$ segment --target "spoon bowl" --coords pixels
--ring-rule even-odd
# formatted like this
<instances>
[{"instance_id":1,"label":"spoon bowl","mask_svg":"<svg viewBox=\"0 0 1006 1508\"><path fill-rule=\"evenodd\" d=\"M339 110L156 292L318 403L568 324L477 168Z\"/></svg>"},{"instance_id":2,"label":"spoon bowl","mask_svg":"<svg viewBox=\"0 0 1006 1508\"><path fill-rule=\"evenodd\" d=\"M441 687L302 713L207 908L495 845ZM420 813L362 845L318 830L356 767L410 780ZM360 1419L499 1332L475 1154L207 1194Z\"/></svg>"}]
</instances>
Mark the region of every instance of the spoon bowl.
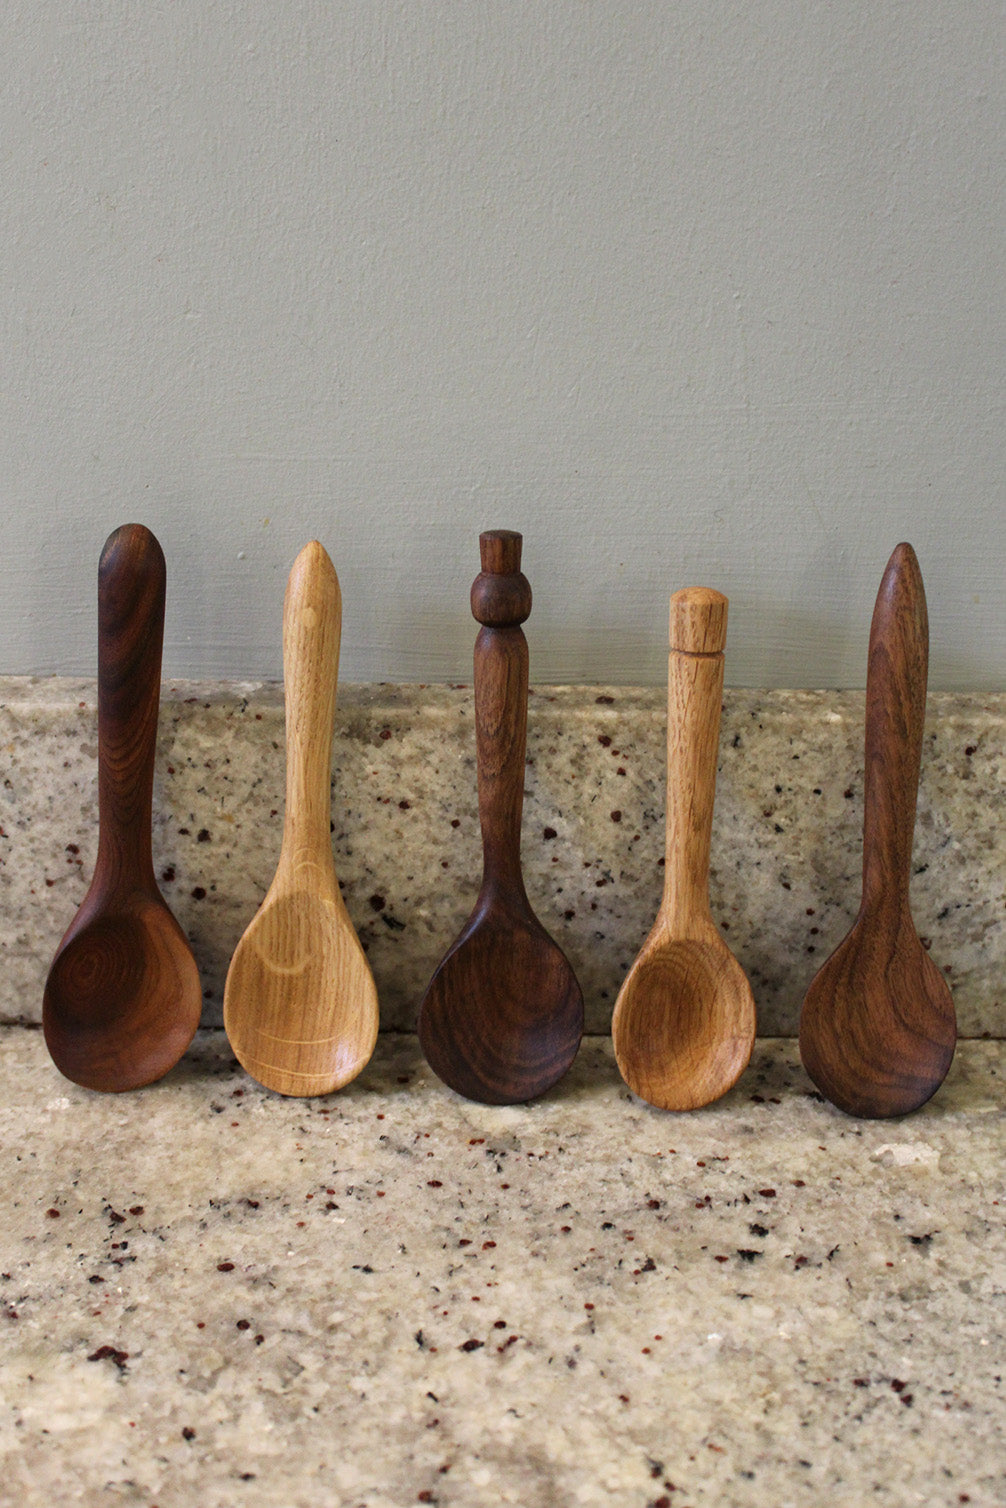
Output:
<instances>
[{"instance_id":1,"label":"spoon bowl","mask_svg":"<svg viewBox=\"0 0 1006 1508\"><path fill-rule=\"evenodd\" d=\"M230 966L227 981L229 1040L237 1058L253 1077L286 1093L305 1096L332 1092L354 1079L370 1059L376 1042L378 1015L376 988L361 945L345 929L352 928L340 899L304 889L268 896L244 934ZM282 1019L234 1009L233 1002L264 1000L281 991L283 1006ZM332 1003L351 1003L350 1009L332 1009Z\"/></svg>"},{"instance_id":2,"label":"spoon bowl","mask_svg":"<svg viewBox=\"0 0 1006 1508\"><path fill-rule=\"evenodd\" d=\"M102 912L67 937L51 966L42 1003L45 1037L50 1053L66 1077L93 1089L118 1091L139 1088L160 1078L180 1059L198 1026L202 1002L199 976L190 948L175 919L160 898L139 894L129 897L116 912Z\"/></svg>"},{"instance_id":3,"label":"spoon bowl","mask_svg":"<svg viewBox=\"0 0 1006 1508\"><path fill-rule=\"evenodd\" d=\"M685 938L660 942L651 953L644 950L630 971L619 995L616 1057L623 1077L640 1097L663 1109L688 1110L698 1108L721 1094L734 1083L750 1059L753 1004L749 984L739 963L718 937L706 939Z\"/></svg>"},{"instance_id":4,"label":"spoon bowl","mask_svg":"<svg viewBox=\"0 0 1006 1508\"><path fill-rule=\"evenodd\" d=\"M556 1064L568 1065L577 1052L582 1031L583 1004L579 986L564 954L531 914L506 926L494 915L477 913L437 968L423 1003L422 1046L432 1069L450 1086L468 1098L494 1104L520 1103L544 1093L556 1081ZM485 980L491 980L492 1012L488 1023L473 1006L485 989Z\"/></svg>"}]
</instances>

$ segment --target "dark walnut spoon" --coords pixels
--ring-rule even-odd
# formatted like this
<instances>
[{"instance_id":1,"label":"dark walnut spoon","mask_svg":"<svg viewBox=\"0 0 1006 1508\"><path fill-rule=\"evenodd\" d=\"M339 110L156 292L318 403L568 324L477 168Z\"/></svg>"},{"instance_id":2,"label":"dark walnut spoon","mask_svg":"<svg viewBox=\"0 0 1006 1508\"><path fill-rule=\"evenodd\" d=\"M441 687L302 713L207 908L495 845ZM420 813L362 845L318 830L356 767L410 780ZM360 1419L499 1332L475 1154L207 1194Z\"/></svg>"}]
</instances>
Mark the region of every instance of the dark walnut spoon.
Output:
<instances>
[{"instance_id":1,"label":"dark walnut spoon","mask_svg":"<svg viewBox=\"0 0 1006 1508\"><path fill-rule=\"evenodd\" d=\"M531 587L520 571L522 536L508 531L492 531L480 535L481 571L471 590L472 613L482 625L475 646L474 679L479 808L483 842L483 880L472 915L435 972L420 1009L418 1031L429 1065L447 1085L470 1099L492 1104L519 1103L543 1094L564 1075L577 1053L583 1029L583 996L566 957L535 917L525 892L520 863L520 837L525 765L529 649L520 626L531 611Z\"/></svg>"},{"instance_id":2,"label":"dark walnut spoon","mask_svg":"<svg viewBox=\"0 0 1006 1508\"><path fill-rule=\"evenodd\" d=\"M956 1042L955 1012L947 983L918 938L909 908L909 877L924 724L928 654L928 618L921 572L912 546L902 542L890 557L878 594L871 627L866 698L863 888L859 913L851 931L814 978L802 1006L799 1046L806 1070L823 1095L848 1114L877 1118L906 1114L924 1104L940 1086L950 1066Z\"/></svg>"},{"instance_id":3,"label":"dark walnut spoon","mask_svg":"<svg viewBox=\"0 0 1006 1508\"><path fill-rule=\"evenodd\" d=\"M98 581L98 738L99 838L97 862L91 885L56 952L45 987L43 1006L44 1037L55 1064L66 1077L85 1087L105 1091L127 1091L151 1083L170 1070L188 1047L199 1023L202 999L198 972L189 944L156 886L151 851L152 791L159 699L166 574L164 556L156 539L143 525L120 526L109 538L100 557Z\"/></svg>"}]
</instances>

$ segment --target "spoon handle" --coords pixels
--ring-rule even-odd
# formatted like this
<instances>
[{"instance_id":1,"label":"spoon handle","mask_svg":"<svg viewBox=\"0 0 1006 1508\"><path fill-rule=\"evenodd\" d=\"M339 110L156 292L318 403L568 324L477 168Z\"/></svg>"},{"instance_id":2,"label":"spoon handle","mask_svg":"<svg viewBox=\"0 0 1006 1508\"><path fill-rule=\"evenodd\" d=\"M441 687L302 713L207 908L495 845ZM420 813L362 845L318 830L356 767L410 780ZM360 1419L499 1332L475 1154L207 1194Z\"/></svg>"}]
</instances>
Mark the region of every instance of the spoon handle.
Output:
<instances>
[{"instance_id":1,"label":"spoon handle","mask_svg":"<svg viewBox=\"0 0 1006 1508\"><path fill-rule=\"evenodd\" d=\"M917 558L910 544L900 543L890 557L877 596L870 634L866 698L863 886L863 910L889 913L907 909L912 848L924 726L928 656L928 619L924 587Z\"/></svg>"},{"instance_id":2,"label":"spoon handle","mask_svg":"<svg viewBox=\"0 0 1006 1508\"><path fill-rule=\"evenodd\" d=\"M681 590L671 597L668 678L667 779L664 894L660 910L661 923L673 937L698 937L713 927L708 899L708 876L720 722L728 602L725 596L711 589L698 587Z\"/></svg>"},{"instance_id":3,"label":"spoon handle","mask_svg":"<svg viewBox=\"0 0 1006 1508\"><path fill-rule=\"evenodd\" d=\"M166 583L165 558L151 530L140 524L125 524L111 533L100 556L98 576L98 726L99 848L95 874L101 895L155 886L151 846L152 793L158 717Z\"/></svg>"},{"instance_id":4,"label":"spoon handle","mask_svg":"<svg viewBox=\"0 0 1006 1508\"><path fill-rule=\"evenodd\" d=\"M521 903L525 897L520 861L520 841L525 765L528 679L528 647L520 625L531 614L531 586L520 571L522 535L500 529L480 534L481 572L471 587L471 613L481 625L474 648L474 677L478 797L483 846L483 893L490 890L504 900L509 896Z\"/></svg>"},{"instance_id":5,"label":"spoon handle","mask_svg":"<svg viewBox=\"0 0 1006 1508\"><path fill-rule=\"evenodd\" d=\"M335 882L330 835L331 791L331 761L342 617L341 591L335 569L323 545L313 540L300 551L290 572L284 600L283 647L286 724L286 800L280 869L289 871L313 863Z\"/></svg>"}]
</instances>

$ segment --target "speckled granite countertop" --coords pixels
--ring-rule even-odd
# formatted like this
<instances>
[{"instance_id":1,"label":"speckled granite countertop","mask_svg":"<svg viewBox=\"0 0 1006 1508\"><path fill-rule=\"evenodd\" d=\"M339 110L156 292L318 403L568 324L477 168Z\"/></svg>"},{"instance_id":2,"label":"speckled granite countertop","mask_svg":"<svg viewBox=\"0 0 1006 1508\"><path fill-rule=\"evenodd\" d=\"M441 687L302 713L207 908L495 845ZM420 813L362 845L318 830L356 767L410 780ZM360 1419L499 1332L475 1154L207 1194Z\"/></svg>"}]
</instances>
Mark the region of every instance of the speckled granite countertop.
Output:
<instances>
[{"instance_id":1,"label":"speckled granite countertop","mask_svg":"<svg viewBox=\"0 0 1006 1508\"><path fill-rule=\"evenodd\" d=\"M817 968L850 927L859 903L863 811L863 693L727 689L722 720L710 887L713 915L751 979L763 1035L794 1035L800 1001ZM472 692L469 686L340 686L333 761L333 847L348 908L376 974L383 1028L411 1030L430 974L474 904L480 869ZM527 892L544 924L567 954L583 988L588 1031L607 1031L617 990L654 919L661 893L664 844L666 693L663 688L535 687L530 698L523 854ZM154 855L163 892L192 943L205 987L204 1025L219 1025L226 965L274 874L284 807L283 702L278 686L178 682L163 689L154 800ZM94 681L0 679L0 1019L38 1021L47 966L92 874L97 839L96 704ZM951 985L962 1036L1006 1036L1006 695L942 694L929 697L912 887L916 924Z\"/></svg>"},{"instance_id":2,"label":"speckled granite countertop","mask_svg":"<svg viewBox=\"0 0 1006 1508\"><path fill-rule=\"evenodd\" d=\"M22 1505L134 1505L138 1508L402 1508L414 1504L686 1508L690 1505L991 1505L1006 1502L1005 1114L1006 1043L964 1043L936 1100L903 1122L850 1121L812 1094L791 1041L761 1041L741 1083L717 1106L686 1116L662 1115L630 1097L617 1076L607 1039L587 1039L568 1080L535 1105L498 1109L463 1102L431 1077L411 1036L386 1034L363 1076L338 1096L299 1102L265 1092L237 1069L221 1032L207 1031L164 1082L134 1096L99 1097L61 1080L34 1028L0 1030L4 1215L0 1249L0 1501Z\"/></svg>"}]
</instances>

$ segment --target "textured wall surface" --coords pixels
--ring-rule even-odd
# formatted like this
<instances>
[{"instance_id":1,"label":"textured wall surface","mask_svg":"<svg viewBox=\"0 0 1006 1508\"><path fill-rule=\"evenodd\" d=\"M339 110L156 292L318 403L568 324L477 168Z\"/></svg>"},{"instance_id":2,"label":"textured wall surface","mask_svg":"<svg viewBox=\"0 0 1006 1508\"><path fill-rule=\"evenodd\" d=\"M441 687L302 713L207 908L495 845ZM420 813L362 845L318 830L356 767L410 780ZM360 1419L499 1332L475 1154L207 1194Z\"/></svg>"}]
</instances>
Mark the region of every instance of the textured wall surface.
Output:
<instances>
[{"instance_id":1,"label":"textured wall surface","mask_svg":"<svg viewBox=\"0 0 1006 1508\"><path fill-rule=\"evenodd\" d=\"M900 537L915 543L931 594L934 688L1001 689L1006 682L999 223L1002 31L1000 6L820 4L511 3L345 5L244 1L8 0L0 20L5 86L0 104L4 392L0 448L6 531L0 567L0 672L93 673L93 576L101 541L115 524L138 518L161 536L170 566L167 675L277 676L282 586L296 549L318 535L335 558L345 593L344 673L350 680L453 680L471 675L467 595L482 527L521 528L536 601L531 642L541 682L661 683L667 593L698 581L732 597L730 678L739 685L862 686L869 610L887 554Z\"/></svg>"},{"instance_id":2,"label":"textured wall surface","mask_svg":"<svg viewBox=\"0 0 1006 1508\"><path fill-rule=\"evenodd\" d=\"M710 879L711 912L751 979L762 1035L792 1034L808 982L852 924L860 895L863 776L863 694L731 691L723 712ZM340 696L333 761L333 849L349 913L363 940L378 985L382 1028L410 1029L433 969L473 908L481 868L471 688L349 687ZM660 690L593 687L539 688L530 697L523 853L526 890L543 923L567 953L583 988L588 1031L607 1031L615 996L656 915L663 883L666 695ZM154 858L162 890L193 944L205 991L204 1025L220 1025L223 983L233 950L268 887L278 859L284 812L284 711L276 688L188 684L167 691L162 701L154 805ZM0 680L0 1020L39 1020L45 976L55 948L87 888L97 846L96 718L93 682ZM953 989L961 1034L1006 1036L1006 926L1006 696L942 695L930 698L914 849L912 895L916 925Z\"/></svg>"}]
</instances>

